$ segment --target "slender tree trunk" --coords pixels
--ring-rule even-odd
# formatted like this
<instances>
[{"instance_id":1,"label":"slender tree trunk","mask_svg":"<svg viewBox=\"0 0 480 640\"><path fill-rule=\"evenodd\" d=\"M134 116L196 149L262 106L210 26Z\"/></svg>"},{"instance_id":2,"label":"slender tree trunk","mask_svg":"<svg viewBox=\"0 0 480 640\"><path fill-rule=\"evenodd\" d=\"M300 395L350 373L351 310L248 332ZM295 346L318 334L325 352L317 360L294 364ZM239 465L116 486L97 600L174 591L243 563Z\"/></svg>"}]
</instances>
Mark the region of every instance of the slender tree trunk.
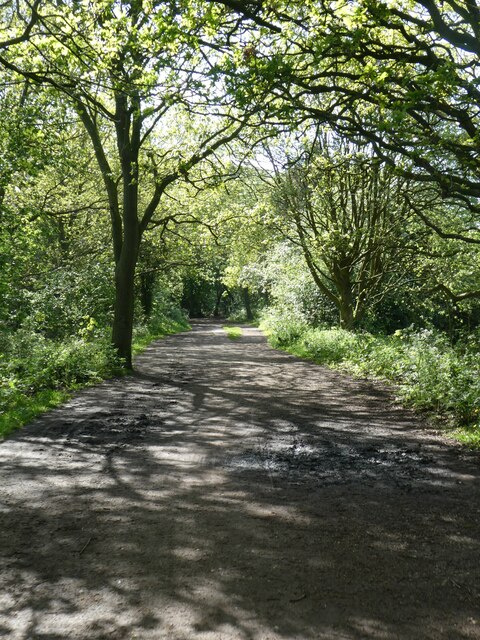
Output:
<instances>
[{"instance_id":1,"label":"slender tree trunk","mask_svg":"<svg viewBox=\"0 0 480 640\"><path fill-rule=\"evenodd\" d=\"M218 318L220 315L220 306L222 301L222 297L224 292L224 287L220 284L217 281L216 286L216 293L215 306L213 314L214 318Z\"/></svg>"},{"instance_id":2,"label":"slender tree trunk","mask_svg":"<svg viewBox=\"0 0 480 640\"><path fill-rule=\"evenodd\" d=\"M253 320L253 314L252 310L251 305L250 293L247 287L243 287L242 289L242 293L244 305L246 313L246 317L249 321Z\"/></svg>"},{"instance_id":3,"label":"slender tree trunk","mask_svg":"<svg viewBox=\"0 0 480 640\"><path fill-rule=\"evenodd\" d=\"M125 234L121 255L116 265L115 272L115 296L114 317L112 329L112 343L128 369L132 369L132 343L134 319L135 293L135 273L138 257L140 238L137 224L133 225L129 234Z\"/></svg>"},{"instance_id":4,"label":"slender tree trunk","mask_svg":"<svg viewBox=\"0 0 480 640\"><path fill-rule=\"evenodd\" d=\"M153 304L155 283L155 273L140 273L140 301L144 314L146 318L150 318L152 313L153 308Z\"/></svg>"},{"instance_id":5,"label":"slender tree trunk","mask_svg":"<svg viewBox=\"0 0 480 640\"><path fill-rule=\"evenodd\" d=\"M125 235L121 254L115 269L115 298L114 317L112 331L112 343L128 369L132 369L132 343L134 319L135 293L135 273L138 257L140 239L136 217L130 219L130 224L125 223ZM124 219L128 221L128 209L124 214ZM133 208L136 211L135 195L134 193ZM123 201L128 202L127 197Z\"/></svg>"}]
</instances>

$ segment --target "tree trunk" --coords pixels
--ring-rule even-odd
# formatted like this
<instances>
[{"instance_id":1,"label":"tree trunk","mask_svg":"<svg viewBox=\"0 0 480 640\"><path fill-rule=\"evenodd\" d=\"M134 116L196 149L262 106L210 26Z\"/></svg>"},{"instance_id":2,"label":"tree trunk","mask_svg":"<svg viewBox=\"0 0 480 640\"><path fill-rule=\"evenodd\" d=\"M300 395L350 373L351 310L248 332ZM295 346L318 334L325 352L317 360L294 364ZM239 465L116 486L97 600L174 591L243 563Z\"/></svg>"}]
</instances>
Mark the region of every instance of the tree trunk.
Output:
<instances>
[{"instance_id":1,"label":"tree trunk","mask_svg":"<svg viewBox=\"0 0 480 640\"><path fill-rule=\"evenodd\" d=\"M134 254L129 256L125 254L125 249L122 253L122 257L116 266L115 275L115 298L114 317L112 331L112 342L118 354L124 362L126 368L132 369L132 345L134 314L134 292L136 257Z\"/></svg>"},{"instance_id":2,"label":"tree trunk","mask_svg":"<svg viewBox=\"0 0 480 640\"><path fill-rule=\"evenodd\" d=\"M220 306L222 301L222 297L224 292L224 288L223 285L222 285L217 282L216 285L216 293L215 306L213 314L214 318L218 318L220 315Z\"/></svg>"},{"instance_id":3,"label":"tree trunk","mask_svg":"<svg viewBox=\"0 0 480 640\"><path fill-rule=\"evenodd\" d=\"M123 241L120 254L116 263L115 276L115 309L112 336L113 344L128 369L132 369L132 342L134 318L135 284L135 272L138 259L141 236L138 218L138 142L134 144L129 139L129 117L126 109L124 96L120 96L117 100L117 112L119 119L117 125L117 140L122 169L123 201Z\"/></svg>"},{"instance_id":4,"label":"tree trunk","mask_svg":"<svg viewBox=\"0 0 480 640\"><path fill-rule=\"evenodd\" d=\"M152 313L153 307L154 294L155 282L155 273L140 273L140 303L143 311L146 318L150 318Z\"/></svg>"},{"instance_id":5,"label":"tree trunk","mask_svg":"<svg viewBox=\"0 0 480 640\"><path fill-rule=\"evenodd\" d=\"M350 331L354 329L356 319L354 309L354 302L351 288L348 282L337 282L337 287L339 290L338 307L340 318L340 327Z\"/></svg>"},{"instance_id":6,"label":"tree trunk","mask_svg":"<svg viewBox=\"0 0 480 640\"><path fill-rule=\"evenodd\" d=\"M344 329L349 331L353 330L355 323L352 306L346 305L346 306L340 305L340 327Z\"/></svg>"},{"instance_id":7,"label":"tree trunk","mask_svg":"<svg viewBox=\"0 0 480 640\"><path fill-rule=\"evenodd\" d=\"M353 330L355 323L355 308L351 274L351 267L349 259L343 259L334 267L334 284L338 294L336 301L336 305L339 312L340 320L340 327L346 330Z\"/></svg>"},{"instance_id":8,"label":"tree trunk","mask_svg":"<svg viewBox=\"0 0 480 640\"><path fill-rule=\"evenodd\" d=\"M246 313L246 319L250 321L253 320L253 314L252 310L251 305L250 293L247 287L243 287L242 289L242 293L244 305Z\"/></svg>"}]
</instances>

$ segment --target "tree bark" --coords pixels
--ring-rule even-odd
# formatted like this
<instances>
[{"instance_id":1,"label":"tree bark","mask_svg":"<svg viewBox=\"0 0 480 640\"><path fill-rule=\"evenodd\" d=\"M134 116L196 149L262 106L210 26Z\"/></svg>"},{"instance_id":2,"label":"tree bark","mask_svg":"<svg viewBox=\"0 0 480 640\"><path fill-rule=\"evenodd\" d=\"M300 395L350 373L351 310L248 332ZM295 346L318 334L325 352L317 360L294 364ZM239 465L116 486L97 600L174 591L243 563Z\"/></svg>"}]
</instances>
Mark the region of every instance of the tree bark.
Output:
<instances>
[{"instance_id":1,"label":"tree bark","mask_svg":"<svg viewBox=\"0 0 480 640\"><path fill-rule=\"evenodd\" d=\"M118 354L123 361L126 368L133 369L132 358L132 346L134 311L134 282L136 261L131 259L131 257L127 256L122 260L120 260L115 269L115 297L114 318L112 328L112 342Z\"/></svg>"},{"instance_id":2,"label":"tree bark","mask_svg":"<svg viewBox=\"0 0 480 640\"><path fill-rule=\"evenodd\" d=\"M150 318L152 314L153 306L154 293L155 283L155 273L140 273L140 303L144 314L146 318Z\"/></svg>"},{"instance_id":3,"label":"tree bark","mask_svg":"<svg viewBox=\"0 0 480 640\"><path fill-rule=\"evenodd\" d=\"M355 325L355 321L352 306L347 303L344 304L341 300L340 307L340 328L350 331L354 329Z\"/></svg>"},{"instance_id":4,"label":"tree bark","mask_svg":"<svg viewBox=\"0 0 480 640\"><path fill-rule=\"evenodd\" d=\"M250 293L247 287L243 287L242 289L242 293L244 305L246 313L246 319L249 321L253 320L253 314L252 310L251 305Z\"/></svg>"},{"instance_id":5,"label":"tree bark","mask_svg":"<svg viewBox=\"0 0 480 640\"><path fill-rule=\"evenodd\" d=\"M337 289L339 293L337 306L339 311L340 319L340 327L350 331L354 329L356 320L354 308L354 299L349 277L341 270L339 278L337 273L336 283Z\"/></svg>"},{"instance_id":6,"label":"tree bark","mask_svg":"<svg viewBox=\"0 0 480 640\"><path fill-rule=\"evenodd\" d=\"M213 313L213 317L216 318L220 317L220 308L222 301L222 297L224 293L225 289L221 283L217 281L215 284L215 305Z\"/></svg>"}]
</instances>

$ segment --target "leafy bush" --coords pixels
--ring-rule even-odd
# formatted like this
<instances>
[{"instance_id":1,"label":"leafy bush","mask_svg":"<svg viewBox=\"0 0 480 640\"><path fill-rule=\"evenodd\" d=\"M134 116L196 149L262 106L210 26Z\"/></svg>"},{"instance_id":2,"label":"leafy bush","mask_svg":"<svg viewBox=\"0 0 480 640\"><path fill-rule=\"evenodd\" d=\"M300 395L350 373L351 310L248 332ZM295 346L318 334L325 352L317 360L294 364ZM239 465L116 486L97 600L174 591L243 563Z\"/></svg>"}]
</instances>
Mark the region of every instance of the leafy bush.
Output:
<instances>
[{"instance_id":1,"label":"leafy bush","mask_svg":"<svg viewBox=\"0 0 480 640\"><path fill-rule=\"evenodd\" d=\"M136 354L146 348L150 342L161 337L181 331L189 329L189 324L181 310L168 302L156 303L151 317L136 325L134 329L133 340L133 349Z\"/></svg>"},{"instance_id":2,"label":"leafy bush","mask_svg":"<svg viewBox=\"0 0 480 640\"><path fill-rule=\"evenodd\" d=\"M21 425L41 412L65 399L67 390L86 384L94 383L111 374L120 368L120 363L107 336L97 331L92 335L75 336L59 341L50 340L42 335L25 328L11 334L7 349L0 356L0 435L6 434L14 428Z\"/></svg>"},{"instance_id":3,"label":"leafy bush","mask_svg":"<svg viewBox=\"0 0 480 640\"><path fill-rule=\"evenodd\" d=\"M400 329L390 336L375 336L369 333L353 333L340 329L325 329L308 327L276 310L265 315L261 326L266 329L272 346L281 347L297 355L310 358L317 362L339 367L357 375L372 376L396 383L399 395L406 403L418 409L440 413L450 418L454 425L468 427L468 438L465 430L455 433L458 437L472 444L480 444L480 340L472 336L466 341L452 345L444 334L431 330Z\"/></svg>"},{"instance_id":4,"label":"leafy bush","mask_svg":"<svg viewBox=\"0 0 480 640\"><path fill-rule=\"evenodd\" d=\"M308 329L308 324L299 313L288 307L281 309L277 308L269 310L261 315L261 327L269 336L269 340L274 347L291 345L297 341Z\"/></svg>"},{"instance_id":5,"label":"leafy bush","mask_svg":"<svg viewBox=\"0 0 480 640\"><path fill-rule=\"evenodd\" d=\"M359 340L355 334L342 329L326 329L322 330L316 329L308 329L301 337L300 345L304 348L305 352L315 359L327 364L333 364L342 362L346 360L351 352L358 347Z\"/></svg>"},{"instance_id":6,"label":"leafy bush","mask_svg":"<svg viewBox=\"0 0 480 640\"><path fill-rule=\"evenodd\" d=\"M31 291L23 291L22 305L15 305L20 308L14 316L15 320L7 323L12 331L23 327L54 340L61 340L75 334L86 315L95 318L99 325L104 326L111 324L113 291L110 265L100 263L95 265L86 265L83 270L64 267L44 276L42 283L37 283Z\"/></svg>"},{"instance_id":7,"label":"leafy bush","mask_svg":"<svg viewBox=\"0 0 480 640\"><path fill-rule=\"evenodd\" d=\"M11 343L9 351L0 359L0 402L4 395L5 389L16 390L23 393L32 393L49 388L67 388L76 384L98 381L120 364L107 337L97 334L94 340L89 340L84 337L72 337L59 341L50 340L39 334L23 329L11 335Z\"/></svg>"},{"instance_id":8,"label":"leafy bush","mask_svg":"<svg viewBox=\"0 0 480 640\"><path fill-rule=\"evenodd\" d=\"M92 384L120 371L122 364L111 344L109 329L99 328L95 319L90 316L83 316L79 322L77 334L58 340L53 340L37 330L28 322L15 332L3 331L0 335L0 436L25 423L39 413L63 401L71 390L87 384ZM140 350L157 338L189 327L182 313L170 303L156 304L153 317L137 326L134 333L136 351Z\"/></svg>"}]
</instances>

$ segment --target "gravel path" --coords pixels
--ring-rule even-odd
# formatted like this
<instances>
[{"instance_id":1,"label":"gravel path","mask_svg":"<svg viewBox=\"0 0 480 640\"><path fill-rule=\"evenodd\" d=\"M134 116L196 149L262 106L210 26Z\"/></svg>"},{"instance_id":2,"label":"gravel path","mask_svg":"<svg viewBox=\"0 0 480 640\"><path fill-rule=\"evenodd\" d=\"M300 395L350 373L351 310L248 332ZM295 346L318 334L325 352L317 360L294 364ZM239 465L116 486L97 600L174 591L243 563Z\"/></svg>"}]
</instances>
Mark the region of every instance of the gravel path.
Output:
<instances>
[{"instance_id":1,"label":"gravel path","mask_svg":"<svg viewBox=\"0 0 480 640\"><path fill-rule=\"evenodd\" d=\"M420 426L411 415L395 406L385 390L270 349L257 329L246 328L240 341L229 341L218 323L196 323L192 331L153 344L137 361L137 375L107 382L83 392L0 445L0 637L30 640L354 640L480 639L480 455L465 451Z\"/></svg>"}]
</instances>

